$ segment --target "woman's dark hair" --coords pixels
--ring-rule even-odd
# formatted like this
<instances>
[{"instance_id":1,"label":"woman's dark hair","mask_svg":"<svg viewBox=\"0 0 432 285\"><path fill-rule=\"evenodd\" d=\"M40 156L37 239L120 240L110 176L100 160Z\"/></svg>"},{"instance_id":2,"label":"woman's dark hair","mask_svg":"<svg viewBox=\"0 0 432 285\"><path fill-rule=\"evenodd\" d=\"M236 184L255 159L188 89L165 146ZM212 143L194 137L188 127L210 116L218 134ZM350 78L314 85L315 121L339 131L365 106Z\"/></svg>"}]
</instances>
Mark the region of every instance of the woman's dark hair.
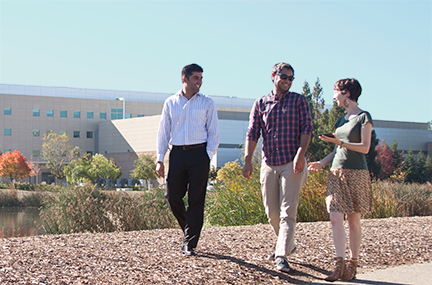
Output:
<instances>
[{"instance_id":1,"label":"woman's dark hair","mask_svg":"<svg viewBox=\"0 0 432 285\"><path fill-rule=\"evenodd\" d=\"M349 96L348 98L356 102L357 102L358 98L361 94L362 90L362 88L359 82L354 78L349 78L345 79L342 79L337 81L334 86L334 89L337 90L341 91L342 94L347 94L349 91Z\"/></svg>"},{"instance_id":2,"label":"woman's dark hair","mask_svg":"<svg viewBox=\"0 0 432 285\"><path fill-rule=\"evenodd\" d=\"M189 80L189 78L192 74L194 72L203 72L203 68L200 66L196 64L189 64L191 65L184 66L182 70L181 77L186 77L187 80Z\"/></svg>"}]
</instances>

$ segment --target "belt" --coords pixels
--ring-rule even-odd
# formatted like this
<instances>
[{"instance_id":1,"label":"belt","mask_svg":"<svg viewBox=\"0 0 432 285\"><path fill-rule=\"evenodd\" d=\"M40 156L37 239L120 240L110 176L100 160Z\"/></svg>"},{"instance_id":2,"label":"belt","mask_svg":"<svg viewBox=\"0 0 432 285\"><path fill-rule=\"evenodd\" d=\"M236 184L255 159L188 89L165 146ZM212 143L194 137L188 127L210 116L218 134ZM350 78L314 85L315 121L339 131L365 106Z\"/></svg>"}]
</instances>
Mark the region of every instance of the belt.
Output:
<instances>
[{"instance_id":1,"label":"belt","mask_svg":"<svg viewBox=\"0 0 432 285\"><path fill-rule=\"evenodd\" d=\"M186 145L178 146L174 145L171 147L178 149L187 150L199 148L204 147L208 144L205 141L205 143L190 145Z\"/></svg>"}]
</instances>

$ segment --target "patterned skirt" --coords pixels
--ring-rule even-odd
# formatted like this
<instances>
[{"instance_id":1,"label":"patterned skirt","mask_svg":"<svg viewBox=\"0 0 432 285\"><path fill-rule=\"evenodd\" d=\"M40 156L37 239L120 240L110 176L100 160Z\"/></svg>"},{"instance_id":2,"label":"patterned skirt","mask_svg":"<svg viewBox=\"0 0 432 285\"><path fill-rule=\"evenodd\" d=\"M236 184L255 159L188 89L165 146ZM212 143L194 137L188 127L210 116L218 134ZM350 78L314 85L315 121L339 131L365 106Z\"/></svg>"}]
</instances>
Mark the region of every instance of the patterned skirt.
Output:
<instances>
[{"instance_id":1,"label":"patterned skirt","mask_svg":"<svg viewBox=\"0 0 432 285\"><path fill-rule=\"evenodd\" d=\"M328 212L336 212L346 214L359 213L364 214L372 212L372 192L369 171L361 169L336 169L332 168L329 172L328 177L326 203Z\"/></svg>"}]
</instances>

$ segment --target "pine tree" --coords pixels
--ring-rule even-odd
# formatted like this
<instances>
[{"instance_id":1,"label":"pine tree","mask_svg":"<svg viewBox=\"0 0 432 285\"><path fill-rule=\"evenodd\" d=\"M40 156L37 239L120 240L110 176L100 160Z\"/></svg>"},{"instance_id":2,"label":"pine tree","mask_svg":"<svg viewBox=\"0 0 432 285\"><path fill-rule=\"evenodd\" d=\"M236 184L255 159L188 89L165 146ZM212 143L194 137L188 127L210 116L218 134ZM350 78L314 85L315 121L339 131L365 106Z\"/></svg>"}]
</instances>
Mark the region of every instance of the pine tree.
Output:
<instances>
[{"instance_id":1,"label":"pine tree","mask_svg":"<svg viewBox=\"0 0 432 285\"><path fill-rule=\"evenodd\" d=\"M401 154L398 149L398 143L394 139L393 142L391 146L392 155L394 160L394 165L395 169L397 169L401 168L402 165L404 161L403 151Z\"/></svg>"},{"instance_id":2,"label":"pine tree","mask_svg":"<svg viewBox=\"0 0 432 285\"><path fill-rule=\"evenodd\" d=\"M425 171L425 165L426 159L425 154L421 151L417 154L416 173L417 175L415 183L416 182L420 183L424 183L428 180L426 179L428 178L424 177Z\"/></svg>"},{"instance_id":3,"label":"pine tree","mask_svg":"<svg viewBox=\"0 0 432 285\"><path fill-rule=\"evenodd\" d=\"M371 179L377 180L379 176L381 171L381 167L377 161L376 160L378 153L376 149L377 146L379 142L379 140L377 137L375 130L372 130L371 139L371 143L369 151L366 155L367 164L369 171Z\"/></svg>"},{"instance_id":4,"label":"pine tree","mask_svg":"<svg viewBox=\"0 0 432 285\"><path fill-rule=\"evenodd\" d=\"M423 177L424 175L425 181L426 182L432 182L432 160L430 156L427 156L425 163Z\"/></svg>"},{"instance_id":5,"label":"pine tree","mask_svg":"<svg viewBox=\"0 0 432 285\"><path fill-rule=\"evenodd\" d=\"M409 149L407 155L407 159L405 164L404 165L403 171L406 173L405 182L411 183L416 181L417 179L416 167L416 163L412 149Z\"/></svg>"}]
</instances>

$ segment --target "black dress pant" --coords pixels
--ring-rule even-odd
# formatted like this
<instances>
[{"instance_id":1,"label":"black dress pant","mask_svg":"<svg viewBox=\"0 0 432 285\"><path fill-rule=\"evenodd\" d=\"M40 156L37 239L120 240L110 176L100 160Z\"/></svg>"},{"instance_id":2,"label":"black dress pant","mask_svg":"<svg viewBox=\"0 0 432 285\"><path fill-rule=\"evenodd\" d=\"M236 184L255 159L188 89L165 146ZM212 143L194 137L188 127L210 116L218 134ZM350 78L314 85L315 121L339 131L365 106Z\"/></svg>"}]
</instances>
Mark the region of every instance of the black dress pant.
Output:
<instances>
[{"instance_id":1,"label":"black dress pant","mask_svg":"<svg viewBox=\"0 0 432 285\"><path fill-rule=\"evenodd\" d=\"M165 196L172 212L184 233L183 245L187 245L190 248L196 248L203 224L204 216L204 207L206 191L210 166L210 160L207 153L205 145L204 146L186 150L179 148L173 147L169 156L169 167L167 179ZM188 206L187 211L183 200L187 191L188 193Z\"/></svg>"}]
</instances>

